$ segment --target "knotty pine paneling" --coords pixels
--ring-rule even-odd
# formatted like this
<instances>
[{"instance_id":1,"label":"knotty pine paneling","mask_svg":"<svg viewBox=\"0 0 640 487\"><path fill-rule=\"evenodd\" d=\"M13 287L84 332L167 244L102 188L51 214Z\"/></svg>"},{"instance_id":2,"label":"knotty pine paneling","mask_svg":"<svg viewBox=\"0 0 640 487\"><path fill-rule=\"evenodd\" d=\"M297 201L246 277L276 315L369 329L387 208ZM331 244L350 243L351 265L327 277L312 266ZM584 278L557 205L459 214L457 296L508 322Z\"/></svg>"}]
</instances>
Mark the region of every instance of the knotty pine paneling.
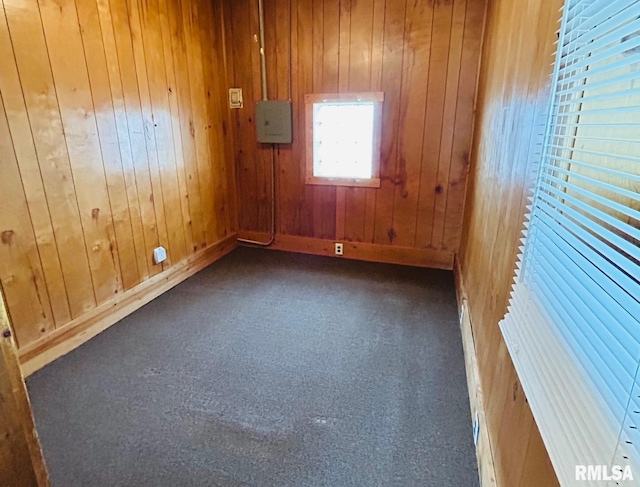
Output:
<instances>
[{"instance_id":1,"label":"knotty pine paneling","mask_svg":"<svg viewBox=\"0 0 640 487\"><path fill-rule=\"evenodd\" d=\"M229 164L231 143L229 113L227 109L222 6L205 0L1 0L0 19L0 215L0 280L20 348L41 339L99 306L220 241L236 230L234 166ZM160 244L168 250L168 261L155 266L151 251Z\"/></svg>"},{"instance_id":2,"label":"knotty pine paneling","mask_svg":"<svg viewBox=\"0 0 640 487\"><path fill-rule=\"evenodd\" d=\"M265 0L268 85L270 99L292 99L294 115L294 143L276 146L277 234L357 242L448 252L451 256L458 249L465 193L477 73L485 7L485 0L421 0L413 1L371 0ZM376 189L305 185L304 178L304 94L360 91L384 91L381 166L382 187ZM238 177L239 226L247 235L270 231L270 146L255 143L254 104L261 97L259 63L257 1L240 0L226 3L228 21L227 46L234 63L229 72L229 86L243 88L244 108L235 111L235 159Z\"/></svg>"},{"instance_id":3,"label":"knotty pine paneling","mask_svg":"<svg viewBox=\"0 0 640 487\"><path fill-rule=\"evenodd\" d=\"M462 290L468 300L492 454L494 459L497 485L513 487L533 487L559 485L497 324L506 312L523 225L526 201L538 161L548 108L551 75L562 0L543 2L536 0L497 0L489 4L478 91L477 110L471 159L470 177L460 255Z\"/></svg>"}]
</instances>

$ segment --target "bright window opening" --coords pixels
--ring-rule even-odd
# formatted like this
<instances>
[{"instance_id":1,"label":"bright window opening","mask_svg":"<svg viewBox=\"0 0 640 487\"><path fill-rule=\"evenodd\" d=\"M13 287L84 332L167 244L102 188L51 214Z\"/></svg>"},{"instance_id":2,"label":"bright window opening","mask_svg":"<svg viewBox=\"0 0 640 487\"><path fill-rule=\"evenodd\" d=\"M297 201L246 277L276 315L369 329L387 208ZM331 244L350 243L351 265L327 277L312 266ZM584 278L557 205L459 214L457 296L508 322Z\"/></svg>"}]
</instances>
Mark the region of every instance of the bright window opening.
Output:
<instances>
[{"instance_id":1,"label":"bright window opening","mask_svg":"<svg viewBox=\"0 0 640 487\"><path fill-rule=\"evenodd\" d=\"M380 118L383 93L362 93L355 94L307 95L306 99L307 113L307 121L311 129L307 135L307 184L379 187Z\"/></svg>"}]
</instances>

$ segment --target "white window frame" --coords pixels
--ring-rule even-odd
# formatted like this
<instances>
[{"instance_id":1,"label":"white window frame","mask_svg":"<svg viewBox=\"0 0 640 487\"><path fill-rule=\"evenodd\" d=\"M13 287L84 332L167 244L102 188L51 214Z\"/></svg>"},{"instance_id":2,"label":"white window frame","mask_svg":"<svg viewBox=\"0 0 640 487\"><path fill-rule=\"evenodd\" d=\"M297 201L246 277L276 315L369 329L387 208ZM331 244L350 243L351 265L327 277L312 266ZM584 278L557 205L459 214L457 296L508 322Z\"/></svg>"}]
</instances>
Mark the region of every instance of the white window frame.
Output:
<instances>
[{"instance_id":1,"label":"white window frame","mask_svg":"<svg viewBox=\"0 0 640 487\"><path fill-rule=\"evenodd\" d=\"M376 188L380 188L380 157L382 109L384 98L384 92L364 92L358 93L305 94L306 150L306 184ZM317 176L314 172L315 161L314 146L314 105L323 104L351 104L359 102L372 102L374 107L372 143L371 178L350 178Z\"/></svg>"}]
</instances>

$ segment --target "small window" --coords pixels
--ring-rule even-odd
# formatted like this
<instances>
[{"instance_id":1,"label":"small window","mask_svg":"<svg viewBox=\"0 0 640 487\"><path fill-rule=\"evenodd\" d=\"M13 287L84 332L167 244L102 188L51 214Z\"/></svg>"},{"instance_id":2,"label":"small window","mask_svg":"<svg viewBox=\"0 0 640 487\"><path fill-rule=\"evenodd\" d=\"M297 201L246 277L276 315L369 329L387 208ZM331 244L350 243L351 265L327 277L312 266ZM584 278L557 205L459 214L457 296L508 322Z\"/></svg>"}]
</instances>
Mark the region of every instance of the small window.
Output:
<instances>
[{"instance_id":1,"label":"small window","mask_svg":"<svg viewBox=\"0 0 640 487\"><path fill-rule=\"evenodd\" d=\"M307 130L306 147L306 184L372 187L380 187L379 167L380 153L381 112L384 95L381 91L368 93L334 94L314 94L305 96Z\"/></svg>"}]
</instances>

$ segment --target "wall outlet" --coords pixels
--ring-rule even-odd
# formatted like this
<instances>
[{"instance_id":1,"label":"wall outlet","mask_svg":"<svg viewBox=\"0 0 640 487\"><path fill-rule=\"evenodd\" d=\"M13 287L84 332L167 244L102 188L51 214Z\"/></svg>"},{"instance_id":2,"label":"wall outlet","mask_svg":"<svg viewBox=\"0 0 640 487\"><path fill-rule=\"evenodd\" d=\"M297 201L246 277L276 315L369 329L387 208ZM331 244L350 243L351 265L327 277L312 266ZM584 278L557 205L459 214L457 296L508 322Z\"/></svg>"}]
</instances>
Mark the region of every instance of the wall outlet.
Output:
<instances>
[{"instance_id":1,"label":"wall outlet","mask_svg":"<svg viewBox=\"0 0 640 487\"><path fill-rule=\"evenodd\" d=\"M167 253L165 248L163 247L158 247L154 249L153 254L155 264L159 264L167 259Z\"/></svg>"},{"instance_id":2,"label":"wall outlet","mask_svg":"<svg viewBox=\"0 0 640 487\"><path fill-rule=\"evenodd\" d=\"M343 256L343 243L336 242L335 245L335 255Z\"/></svg>"}]
</instances>

